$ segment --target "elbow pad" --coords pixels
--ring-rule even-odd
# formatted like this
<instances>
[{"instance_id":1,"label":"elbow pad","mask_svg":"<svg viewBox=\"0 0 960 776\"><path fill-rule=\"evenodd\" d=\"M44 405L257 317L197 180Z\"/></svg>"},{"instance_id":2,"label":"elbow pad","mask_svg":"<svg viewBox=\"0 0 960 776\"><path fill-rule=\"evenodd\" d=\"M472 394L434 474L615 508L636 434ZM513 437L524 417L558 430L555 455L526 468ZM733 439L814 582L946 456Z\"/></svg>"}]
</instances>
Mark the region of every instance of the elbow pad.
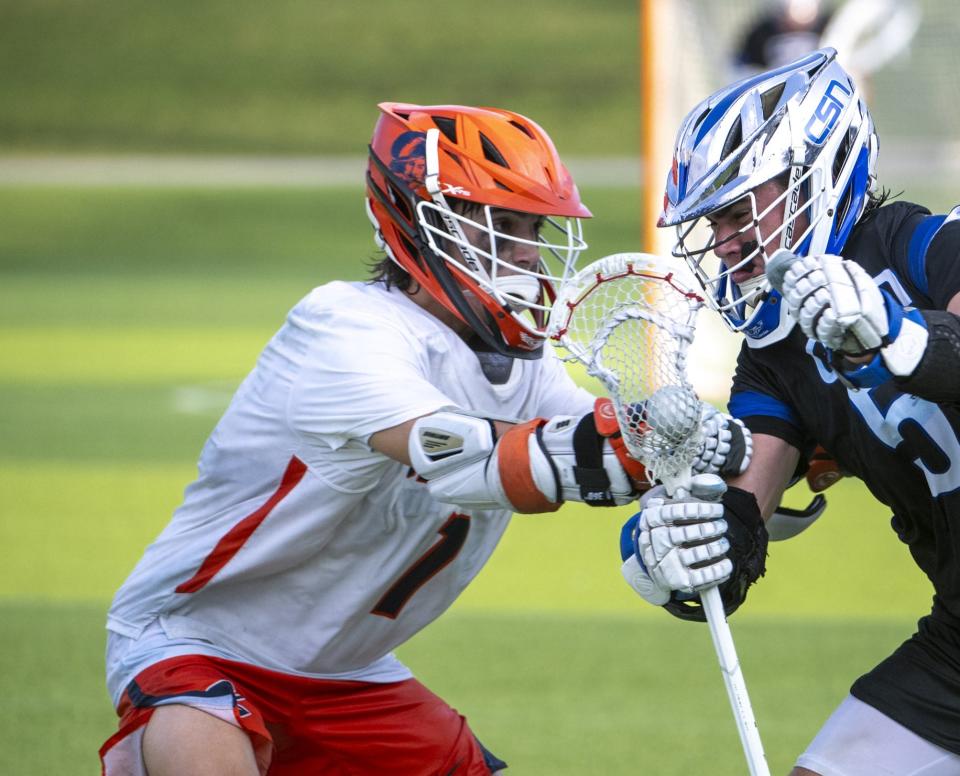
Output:
<instances>
[{"instance_id":1,"label":"elbow pad","mask_svg":"<svg viewBox=\"0 0 960 776\"><path fill-rule=\"evenodd\" d=\"M616 440L604 435L592 413L582 418L559 416L549 420L538 418L512 427L497 440L493 421L453 411L443 411L416 420L409 442L410 459L416 473L425 480L432 496L442 501L479 509L507 509L521 513L553 512L567 499L595 505L624 505L632 502L646 485L643 467L637 462L622 463L623 451L617 449Z\"/></svg>"},{"instance_id":2,"label":"elbow pad","mask_svg":"<svg viewBox=\"0 0 960 776\"><path fill-rule=\"evenodd\" d=\"M822 515L826 508L827 504L826 498L821 494L817 494L805 509L794 509L780 505L766 522L766 528L770 541L783 541L794 537L808 528Z\"/></svg>"},{"instance_id":3,"label":"elbow pad","mask_svg":"<svg viewBox=\"0 0 960 776\"><path fill-rule=\"evenodd\" d=\"M922 348L921 354L908 374L899 374L891 368L899 390L935 402L960 402L960 317L946 311L926 310L920 313L926 328L915 327L927 336L917 336L915 347ZM897 346L895 341L891 348Z\"/></svg>"},{"instance_id":4,"label":"elbow pad","mask_svg":"<svg viewBox=\"0 0 960 776\"><path fill-rule=\"evenodd\" d=\"M414 471L425 480L430 494L440 501L468 508L485 509L512 508L502 488L494 467L489 477L491 459L497 444L495 427L492 420L464 414L454 411L440 411L415 421L408 443L408 451Z\"/></svg>"},{"instance_id":5,"label":"elbow pad","mask_svg":"<svg viewBox=\"0 0 960 776\"><path fill-rule=\"evenodd\" d=\"M431 495L440 501L476 509L507 509L517 512L545 512L557 510L562 502L558 486L558 475L539 438L546 420L539 418L511 427L498 441L493 420L450 411L441 411L415 421L410 438L408 450L413 468L426 482Z\"/></svg>"}]
</instances>

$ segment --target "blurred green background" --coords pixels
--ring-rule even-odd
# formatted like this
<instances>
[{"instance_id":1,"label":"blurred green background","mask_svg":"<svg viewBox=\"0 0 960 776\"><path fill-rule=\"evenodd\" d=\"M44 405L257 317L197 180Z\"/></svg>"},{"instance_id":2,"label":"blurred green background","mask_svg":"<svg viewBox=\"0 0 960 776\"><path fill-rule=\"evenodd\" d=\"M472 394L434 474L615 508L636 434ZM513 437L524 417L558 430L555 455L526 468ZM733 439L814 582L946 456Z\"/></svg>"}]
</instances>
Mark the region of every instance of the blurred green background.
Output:
<instances>
[{"instance_id":1,"label":"blurred green background","mask_svg":"<svg viewBox=\"0 0 960 776\"><path fill-rule=\"evenodd\" d=\"M361 278L374 249L362 206L362 156L381 100L490 104L526 113L546 127L583 182L582 193L597 217L587 225L591 258L639 246L637 5L623 0L458 3L276 0L270 4L239 1L0 0L0 547L0 695L0 772L22 774L98 773L96 751L116 722L102 683L103 619L111 595L177 505L208 431L288 308L313 286L335 277ZM592 510L570 504L555 516L518 516L490 564L450 612L400 651L417 675L468 716L483 741L522 774L742 774L742 758L707 629L675 620L637 600L619 579L618 527L632 510ZM889 515L854 482L832 488L828 515L807 534L771 549L767 575L732 622L770 762L783 774L855 678L907 636L928 606L929 590L887 525ZM213 153L230 169L248 159L281 161L290 169L356 168L356 179L244 182L157 180L168 161L203 170ZM110 166L134 160L144 180L111 178ZM951 195L930 187L910 195L943 208Z\"/></svg>"},{"instance_id":2,"label":"blurred green background","mask_svg":"<svg viewBox=\"0 0 960 776\"><path fill-rule=\"evenodd\" d=\"M279 0L267 3L244 0L125 0L4 0L0 4L1 138L7 147L28 150L136 150L364 154L378 101L466 102L507 107L543 121L562 150L579 154L634 153L636 147L637 11L632 1L593 0L588 7L572 0L529 0L517 5L498 0L480 3L381 2L377 0Z\"/></svg>"}]
</instances>

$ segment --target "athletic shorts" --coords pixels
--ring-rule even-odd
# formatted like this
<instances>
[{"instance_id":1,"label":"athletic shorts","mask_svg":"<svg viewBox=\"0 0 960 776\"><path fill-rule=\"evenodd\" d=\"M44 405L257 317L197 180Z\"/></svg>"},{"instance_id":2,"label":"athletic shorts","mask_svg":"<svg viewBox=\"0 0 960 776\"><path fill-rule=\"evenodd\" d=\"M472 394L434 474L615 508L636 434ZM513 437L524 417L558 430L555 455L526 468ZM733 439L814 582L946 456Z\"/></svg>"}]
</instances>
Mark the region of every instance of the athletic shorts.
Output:
<instances>
[{"instance_id":1,"label":"athletic shorts","mask_svg":"<svg viewBox=\"0 0 960 776\"><path fill-rule=\"evenodd\" d=\"M796 764L822 776L960 776L960 755L954 754L926 740L865 703L848 695L829 719L803 754L797 759Z\"/></svg>"},{"instance_id":2,"label":"athletic shorts","mask_svg":"<svg viewBox=\"0 0 960 776\"><path fill-rule=\"evenodd\" d=\"M117 710L120 730L100 748L104 776L147 776L142 763L142 735L156 706L180 704L200 709L244 730L251 740L261 776L301 776L305 774L421 776L486 776L507 766L479 744L462 716L415 679L383 684L352 681L323 680L289 675L211 656L187 655L162 660L139 673L124 692Z\"/></svg>"},{"instance_id":3,"label":"athletic shorts","mask_svg":"<svg viewBox=\"0 0 960 776\"><path fill-rule=\"evenodd\" d=\"M944 610L935 598L933 612L919 621L917 632L890 656L852 685L851 694L925 739L955 754L960 754L960 620Z\"/></svg>"}]
</instances>

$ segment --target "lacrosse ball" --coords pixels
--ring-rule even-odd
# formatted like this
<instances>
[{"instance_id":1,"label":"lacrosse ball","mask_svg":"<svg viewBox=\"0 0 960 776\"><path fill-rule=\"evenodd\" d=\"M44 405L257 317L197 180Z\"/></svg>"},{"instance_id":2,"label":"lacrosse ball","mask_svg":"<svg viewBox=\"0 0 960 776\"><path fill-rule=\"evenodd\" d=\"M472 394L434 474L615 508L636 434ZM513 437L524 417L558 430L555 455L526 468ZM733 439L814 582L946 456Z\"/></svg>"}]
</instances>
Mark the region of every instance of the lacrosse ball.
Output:
<instances>
[{"instance_id":1,"label":"lacrosse ball","mask_svg":"<svg viewBox=\"0 0 960 776\"><path fill-rule=\"evenodd\" d=\"M682 442L695 434L700 422L700 402L691 389L680 386L666 386L659 389L644 402L643 416L645 421L654 431L676 443Z\"/></svg>"}]
</instances>

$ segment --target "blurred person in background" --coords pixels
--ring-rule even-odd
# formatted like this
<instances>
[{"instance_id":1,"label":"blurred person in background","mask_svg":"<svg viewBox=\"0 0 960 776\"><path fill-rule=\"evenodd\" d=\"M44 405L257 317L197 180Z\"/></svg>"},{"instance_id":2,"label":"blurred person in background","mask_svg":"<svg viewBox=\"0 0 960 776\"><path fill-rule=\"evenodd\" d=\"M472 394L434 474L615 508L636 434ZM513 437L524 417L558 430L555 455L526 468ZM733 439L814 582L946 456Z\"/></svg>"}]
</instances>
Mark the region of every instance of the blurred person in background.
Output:
<instances>
[{"instance_id":1,"label":"blurred person in background","mask_svg":"<svg viewBox=\"0 0 960 776\"><path fill-rule=\"evenodd\" d=\"M734 54L731 78L735 80L786 65L811 52L823 47L831 47L838 51L838 60L851 75L865 95L869 95L869 77L906 53L920 23L922 14L917 0L845 0L834 5L818 0L774 0L743 34Z\"/></svg>"},{"instance_id":2,"label":"blurred person in background","mask_svg":"<svg viewBox=\"0 0 960 776\"><path fill-rule=\"evenodd\" d=\"M497 109L384 103L369 148L366 205L377 244L384 252L368 282L333 282L312 291L289 313L204 446L196 479L169 523L117 593L108 615L107 685L120 717L119 731L100 749L105 775L322 774L489 774L507 766L478 742L464 717L420 683L392 652L445 611L486 563L514 513L552 513L567 499L604 507L631 503L648 484L643 467L626 454L609 404L576 385L545 341L550 303L584 249L579 220L591 215L544 129L519 114ZM698 463L703 473L738 473L749 461L749 435L735 421L704 406L708 434Z\"/></svg>"},{"instance_id":3,"label":"blurred person in background","mask_svg":"<svg viewBox=\"0 0 960 776\"><path fill-rule=\"evenodd\" d=\"M909 52L910 45L920 25L922 14L918 0L846 0L836 8L822 36L821 46L834 48L838 53L838 60L851 75L863 95L869 99L871 90L870 77L899 58L903 60Z\"/></svg>"},{"instance_id":4,"label":"blurred person in background","mask_svg":"<svg viewBox=\"0 0 960 776\"><path fill-rule=\"evenodd\" d=\"M643 597L685 617L702 617L693 587L670 564L690 544L664 518L697 510L702 520L750 522L762 514L770 539L789 538L808 524L792 525L774 512L785 488L803 469L816 445L822 445L843 471L862 480L875 498L892 509L891 526L933 585L932 610L920 619L917 631L887 658L858 679L797 762L791 776L958 776L960 769L960 341L960 208L937 216L919 204L890 200L875 180L878 142L869 109L832 49L825 48L777 70L727 86L694 108L679 128L660 226L677 229L676 255L684 258L724 322L745 337L737 362L728 409L753 432L754 456L745 473L728 481L735 498L708 517L708 506L690 498L679 502L652 500L625 528L621 550L625 560L644 565L655 593ZM739 557L733 548L726 551L735 575L752 560Z\"/></svg>"},{"instance_id":5,"label":"blurred person in background","mask_svg":"<svg viewBox=\"0 0 960 776\"><path fill-rule=\"evenodd\" d=\"M743 34L734 57L734 78L743 78L750 74L776 68L789 63L821 46L821 38L830 20L832 10L818 0L774 0L761 15L757 17Z\"/></svg>"}]
</instances>

